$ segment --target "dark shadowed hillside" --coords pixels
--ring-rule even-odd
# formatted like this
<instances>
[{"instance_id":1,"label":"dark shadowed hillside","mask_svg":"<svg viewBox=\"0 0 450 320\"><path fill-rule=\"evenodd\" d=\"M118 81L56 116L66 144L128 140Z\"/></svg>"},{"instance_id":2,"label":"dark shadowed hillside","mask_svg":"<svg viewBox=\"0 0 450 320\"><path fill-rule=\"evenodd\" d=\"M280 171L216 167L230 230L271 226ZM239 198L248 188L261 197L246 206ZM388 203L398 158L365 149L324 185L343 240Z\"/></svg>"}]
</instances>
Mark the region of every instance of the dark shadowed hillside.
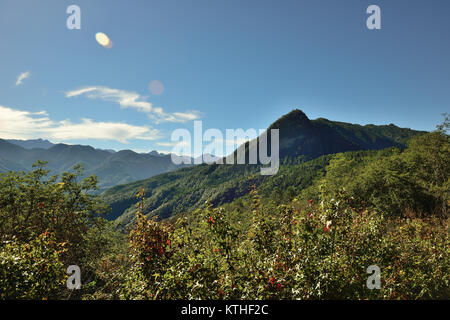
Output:
<instances>
[{"instance_id":1,"label":"dark shadowed hillside","mask_svg":"<svg viewBox=\"0 0 450 320\"><path fill-rule=\"evenodd\" d=\"M360 126L362 125L340 122L336 122L321 118L315 120L311 120L300 110L296 109L277 120L268 129L280 129L280 158L291 157L304 156L308 158L315 158L322 155L349 151L364 150L377 150L390 147L404 147L407 140L419 132L409 129L396 127L395 125L380 126L372 125Z\"/></svg>"}]
</instances>

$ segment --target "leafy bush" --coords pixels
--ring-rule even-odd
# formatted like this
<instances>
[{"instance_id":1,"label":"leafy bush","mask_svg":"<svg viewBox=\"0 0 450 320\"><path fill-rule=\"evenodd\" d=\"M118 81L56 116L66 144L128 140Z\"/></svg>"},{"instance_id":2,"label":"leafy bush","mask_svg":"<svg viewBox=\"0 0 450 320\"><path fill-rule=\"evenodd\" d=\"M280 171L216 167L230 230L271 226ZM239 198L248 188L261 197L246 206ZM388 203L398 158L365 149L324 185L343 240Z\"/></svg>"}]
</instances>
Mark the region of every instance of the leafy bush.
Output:
<instances>
[{"instance_id":1,"label":"leafy bush","mask_svg":"<svg viewBox=\"0 0 450 320\"><path fill-rule=\"evenodd\" d=\"M77 182L83 171L80 166L75 166L72 172L66 172L61 177L55 176L49 177L44 162L37 162L32 172L10 172L0 175L0 250L1 260L0 271L1 297L9 299L22 298L26 299L76 297L88 292L91 282L95 282L95 272L97 261L111 251L113 238L110 223L99 216L107 211L106 205L91 192L96 189L96 178L92 176ZM81 292L70 293L65 287L66 270L69 265L78 265L83 271L83 280L86 285Z\"/></svg>"},{"instance_id":2,"label":"leafy bush","mask_svg":"<svg viewBox=\"0 0 450 320\"><path fill-rule=\"evenodd\" d=\"M134 267L133 276L124 286L128 294L125 298L169 299L397 299L448 298L449 245L447 220L417 218L397 220L387 219L378 213L353 208L354 199L342 190L335 199L315 204L312 200L302 204L297 198L291 204L278 206L276 212L267 212L261 204L260 197L255 187L252 191L252 222L248 231L240 232L231 222L230 212L207 204L202 210L198 210L193 221L183 216L174 224L174 229L141 216L130 242ZM370 264L381 267L382 286L380 291L367 289L367 268ZM139 292L128 290L138 283Z\"/></svg>"},{"instance_id":3,"label":"leafy bush","mask_svg":"<svg viewBox=\"0 0 450 320\"><path fill-rule=\"evenodd\" d=\"M26 243L22 243L13 238L12 240L4 242L0 248L0 299L41 299L56 298L66 278L61 257L66 250L64 248L66 243L55 243L55 236L46 231L31 241Z\"/></svg>"}]
</instances>

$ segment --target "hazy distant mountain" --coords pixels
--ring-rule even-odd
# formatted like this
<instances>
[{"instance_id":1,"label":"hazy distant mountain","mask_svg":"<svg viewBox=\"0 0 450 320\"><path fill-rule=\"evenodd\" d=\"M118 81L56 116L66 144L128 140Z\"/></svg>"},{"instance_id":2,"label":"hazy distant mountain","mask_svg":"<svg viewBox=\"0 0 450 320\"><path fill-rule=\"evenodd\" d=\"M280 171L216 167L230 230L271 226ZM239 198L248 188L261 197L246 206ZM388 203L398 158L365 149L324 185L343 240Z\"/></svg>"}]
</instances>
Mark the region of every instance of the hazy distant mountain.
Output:
<instances>
[{"instance_id":1,"label":"hazy distant mountain","mask_svg":"<svg viewBox=\"0 0 450 320\"><path fill-rule=\"evenodd\" d=\"M102 195L112 208L111 219L118 217L122 224L126 225L134 218L136 195L140 187L144 187L147 193L145 210L148 215L154 215L165 218L200 207L208 200L215 205L230 202L248 193L253 183L272 190L274 186L282 185L284 189L289 187L302 188L306 187L324 170L332 154L349 151L366 150L376 150L391 147L404 147L409 138L422 132L389 125L378 126L374 125L362 125L331 121L321 118L311 121L301 110L294 110L274 122L268 129L280 129L280 152L281 166L279 172L273 176L260 176L259 165L200 165L155 176L145 180L114 187L108 190ZM239 147L248 151L248 143Z\"/></svg>"},{"instance_id":2,"label":"hazy distant mountain","mask_svg":"<svg viewBox=\"0 0 450 320\"><path fill-rule=\"evenodd\" d=\"M106 151L111 153L115 153L116 151L112 149L98 149L101 150Z\"/></svg>"},{"instance_id":3,"label":"hazy distant mountain","mask_svg":"<svg viewBox=\"0 0 450 320\"><path fill-rule=\"evenodd\" d=\"M47 149L51 148L54 144L47 140L39 139L26 140L22 140L8 139L6 141L22 147L26 149L31 149L38 148Z\"/></svg>"},{"instance_id":4,"label":"hazy distant mountain","mask_svg":"<svg viewBox=\"0 0 450 320\"><path fill-rule=\"evenodd\" d=\"M154 150L155 151L151 151L147 153L150 155L157 156L163 156L166 154L160 153L159 152Z\"/></svg>"},{"instance_id":5,"label":"hazy distant mountain","mask_svg":"<svg viewBox=\"0 0 450 320\"><path fill-rule=\"evenodd\" d=\"M109 156L100 164L87 171L87 173L97 175L103 185L114 185L127 183L143 179L165 172L172 171L181 167L172 163L171 155L162 155L142 154L134 152L130 150L121 150Z\"/></svg>"},{"instance_id":6,"label":"hazy distant mountain","mask_svg":"<svg viewBox=\"0 0 450 320\"><path fill-rule=\"evenodd\" d=\"M38 160L48 161L48 168L52 174L58 174L71 169L76 164L81 164L84 166L86 175L94 174L98 176L99 180L99 187L105 188L120 184L148 178L154 175L174 170L187 165L173 165L170 155L139 154L129 150L125 150L117 152L110 150L104 150L96 149L90 146L58 144L53 144L48 148L33 148L29 149L7 141L0 139L0 172L24 170L30 170L33 163ZM44 140L32 140L38 143L42 142L42 145L47 145ZM29 146L34 144L30 141L21 141L24 143Z\"/></svg>"},{"instance_id":7,"label":"hazy distant mountain","mask_svg":"<svg viewBox=\"0 0 450 320\"><path fill-rule=\"evenodd\" d=\"M207 153L195 158L193 161L197 161L209 164L216 163L222 159L224 158L220 157Z\"/></svg>"},{"instance_id":8,"label":"hazy distant mountain","mask_svg":"<svg viewBox=\"0 0 450 320\"><path fill-rule=\"evenodd\" d=\"M14 162L0 157L0 172L15 171L21 171L26 169L20 165Z\"/></svg>"}]
</instances>

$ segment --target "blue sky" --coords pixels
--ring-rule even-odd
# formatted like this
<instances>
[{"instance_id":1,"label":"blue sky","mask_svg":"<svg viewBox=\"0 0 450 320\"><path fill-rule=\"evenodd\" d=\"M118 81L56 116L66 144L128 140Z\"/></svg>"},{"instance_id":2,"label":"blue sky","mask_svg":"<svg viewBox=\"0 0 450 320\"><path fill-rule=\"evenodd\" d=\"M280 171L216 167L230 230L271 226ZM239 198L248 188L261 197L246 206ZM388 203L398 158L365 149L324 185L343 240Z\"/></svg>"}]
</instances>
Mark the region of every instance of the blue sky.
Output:
<instances>
[{"instance_id":1,"label":"blue sky","mask_svg":"<svg viewBox=\"0 0 450 320\"><path fill-rule=\"evenodd\" d=\"M353 123L394 124L415 129L432 130L442 119L441 113L450 111L450 4L449 0L417 1L309 0L305 1L239 0L197 0L123 1L47 0L37 1L1 0L0 8L0 138L46 138L56 142L88 144L98 148L129 149L144 152L152 150L170 151L170 134L176 128L186 128L192 131L194 118L202 120L204 129L265 128L282 115L295 108L300 108L312 119L320 117ZM366 7L376 3L381 9L382 30L367 30L366 25ZM70 30L66 28L67 8L72 3L81 8L81 30ZM105 32L114 44L109 49L96 43L96 32ZM161 94L152 94L148 84L156 79L165 87Z\"/></svg>"}]
</instances>

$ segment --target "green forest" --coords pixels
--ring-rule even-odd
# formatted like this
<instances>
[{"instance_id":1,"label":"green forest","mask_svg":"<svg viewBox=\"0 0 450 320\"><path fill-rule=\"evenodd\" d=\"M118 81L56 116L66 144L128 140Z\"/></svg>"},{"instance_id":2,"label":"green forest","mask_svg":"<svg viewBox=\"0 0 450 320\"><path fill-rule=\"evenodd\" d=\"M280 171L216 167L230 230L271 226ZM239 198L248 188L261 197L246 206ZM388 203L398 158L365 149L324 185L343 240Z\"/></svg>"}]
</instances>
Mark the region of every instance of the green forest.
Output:
<instances>
[{"instance_id":1,"label":"green forest","mask_svg":"<svg viewBox=\"0 0 450 320\"><path fill-rule=\"evenodd\" d=\"M450 201L450 120L448 116L433 132L401 135L398 129L383 128L392 139L372 147L379 137L372 127L360 127L349 136L347 125L315 119L322 129L338 131L351 142L345 152L334 150L313 152L307 157L286 146L279 173L270 177L259 175L259 165L200 165L181 169L110 189L99 194L97 176L84 176L82 165L58 175L51 175L44 161L35 162L31 171L11 171L0 174L0 299L7 299L347 299L449 299L450 269L449 211ZM78 265L81 271L81 289L69 290L66 285L68 265ZM379 289L368 289L368 266L379 266L381 285Z\"/></svg>"}]
</instances>

